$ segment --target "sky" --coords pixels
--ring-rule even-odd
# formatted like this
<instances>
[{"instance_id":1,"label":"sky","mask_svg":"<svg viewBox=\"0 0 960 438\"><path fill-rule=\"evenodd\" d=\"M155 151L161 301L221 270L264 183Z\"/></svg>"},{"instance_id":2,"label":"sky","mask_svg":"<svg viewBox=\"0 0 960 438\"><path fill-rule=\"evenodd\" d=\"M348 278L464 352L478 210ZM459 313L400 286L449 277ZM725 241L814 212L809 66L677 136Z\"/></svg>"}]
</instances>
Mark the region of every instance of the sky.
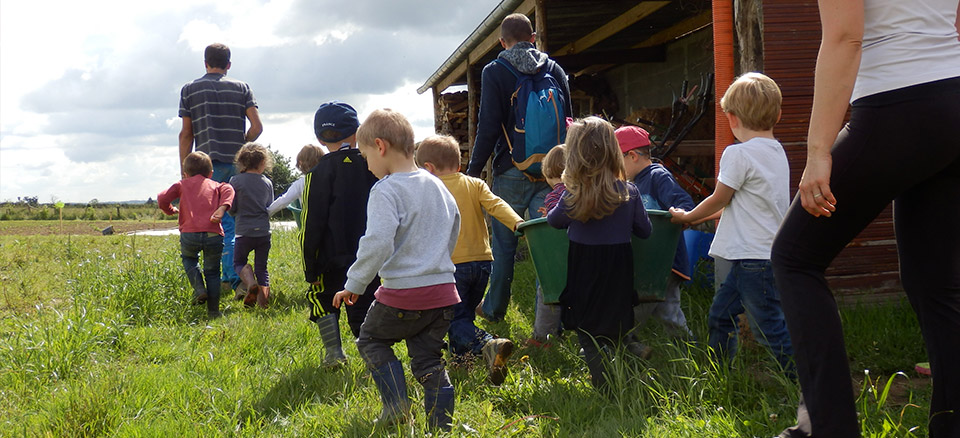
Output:
<instances>
[{"instance_id":1,"label":"sky","mask_svg":"<svg viewBox=\"0 0 960 438\"><path fill-rule=\"evenodd\" d=\"M70 202L146 200L179 179L178 134L182 125L177 113L180 87L204 74L203 48L216 41L231 47L233 64L227 75L251 84L265 129L258 141L292 159L303 145L317 142L313 132L313 114L321 103L337 99L354 105L362 119L376 108L389 107L404 113L413 124L418 140L433 133L433 106L430 92L419 95L415 92L496 6L500 0L331 0L131 1L4 0L0 5L0 201L16 201L18 197L37 196L41 202Z\"/></svg>"}]
</instances>

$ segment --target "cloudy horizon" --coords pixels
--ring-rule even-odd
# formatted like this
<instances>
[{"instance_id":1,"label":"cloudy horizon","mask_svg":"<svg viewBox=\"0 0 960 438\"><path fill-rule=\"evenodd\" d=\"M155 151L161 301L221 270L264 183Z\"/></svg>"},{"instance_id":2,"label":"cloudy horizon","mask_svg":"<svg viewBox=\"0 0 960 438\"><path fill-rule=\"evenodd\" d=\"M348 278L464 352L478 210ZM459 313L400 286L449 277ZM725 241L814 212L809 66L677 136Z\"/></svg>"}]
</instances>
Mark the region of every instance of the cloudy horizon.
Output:
<instances>
[{"instance_id":1,"label":"cloudy horizon","mask_svg":"<svg viewBox=\"0 0 960 438\"><path fill-rule=\"evenodd\" d=\"M15 201L18 197L37 196L42 203L55 199L70 202L143 200L152 197L178 179L178 134L182 123L177 114L179 91L184 84L203 75L203 48L216 41L229 45L233 54L229 76L251 84L265 128L259 140L292 159L306 143L317 143L312 130L313 113L321 102L337 99L353 104L362 117L379 107L391 107L407 115L420 138L433 133L433 107L430 92L418 96L415 91L498 4L499 0L463 2L436 0L382 2L371 0L348 2L292 0L221 2L204 1L149 3L115 1L69 2L61 0L41 0L29 2L4 2L0 8L0 201Z\"/></svg>"}]
</instances>

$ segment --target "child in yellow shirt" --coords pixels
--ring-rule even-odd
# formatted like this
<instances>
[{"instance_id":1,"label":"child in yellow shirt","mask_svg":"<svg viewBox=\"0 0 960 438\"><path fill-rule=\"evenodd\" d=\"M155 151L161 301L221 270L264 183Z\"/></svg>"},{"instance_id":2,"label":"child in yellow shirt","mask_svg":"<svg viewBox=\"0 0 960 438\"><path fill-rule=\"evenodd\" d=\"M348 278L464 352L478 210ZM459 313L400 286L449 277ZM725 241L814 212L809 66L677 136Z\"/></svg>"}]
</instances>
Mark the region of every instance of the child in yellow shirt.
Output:
<instances>
[{"instance_id":1,"label":"child in yellow shirt","mask_svg":"<svg viewBox=\"0 0 960 438\"><path fill-rule=\"evenodd\" d=\"M487 363L490 382L499 386L504 380L508 371L505 362L514 349L513 342L505 338L496 338L474 325L475 309L482 299L488 283L493 257L489 242L489 236L484 217L485 211L509 228L514 229L524 221L505 201L493 194L483 180L460 173L460 151L458 143L452 136L433 135L422 141L415 155L417 164L439 178L455 198L461 217L461 226L456 246L452 255L452 260L456 268L455 276L457 289L461 302L454 306L455 313L448 332L450 352L457 358L482 354Z\"/></svg>"}]
</instances>

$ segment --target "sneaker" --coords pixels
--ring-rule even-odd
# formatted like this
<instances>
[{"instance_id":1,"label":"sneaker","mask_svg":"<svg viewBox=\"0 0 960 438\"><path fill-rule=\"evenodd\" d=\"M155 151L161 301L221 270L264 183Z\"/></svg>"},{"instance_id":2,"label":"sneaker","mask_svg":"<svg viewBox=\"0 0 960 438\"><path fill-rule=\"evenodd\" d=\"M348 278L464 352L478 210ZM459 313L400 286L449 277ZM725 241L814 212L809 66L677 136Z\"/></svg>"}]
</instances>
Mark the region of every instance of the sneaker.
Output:
<instances>
[{"instance_id":1,"label":"sneaker","mask_svg":"<svg viewBox=\"0 0 960 438\"><path fill-rule=\"evenodd\" d=\"M649 359L652 355L653 349L650 347L639 342L634 341L627 343L626 348L628 352L637 357L641 359L645 360Z\"/></svg>"},{"instance_id":2,"label":"sneaker","mask_svg":"<svg viewBox=\"0 0 960 438\"><path fill-rule=\"evenodd\" d=\"M514 344L511 340L503 338L496 338L489 341L483 346L482 351L483 355L488 367L488 378L492 384L498 386L503 383L508 373L507 360L512 353L514 348Z\"/></svg>"}]
</instances>

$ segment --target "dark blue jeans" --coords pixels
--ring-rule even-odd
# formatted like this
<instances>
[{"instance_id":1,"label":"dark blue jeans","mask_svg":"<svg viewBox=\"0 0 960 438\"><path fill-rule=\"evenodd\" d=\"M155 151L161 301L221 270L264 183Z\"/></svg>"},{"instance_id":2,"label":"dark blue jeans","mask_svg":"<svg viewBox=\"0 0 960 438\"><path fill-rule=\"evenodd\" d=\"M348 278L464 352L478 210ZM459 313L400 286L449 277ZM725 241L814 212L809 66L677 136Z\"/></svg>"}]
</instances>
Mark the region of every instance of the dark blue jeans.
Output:
<instances>
[{"instance_id":1,"label":"dark blue jeans","mask_svg":"<svg viewBox=\"0 0 960 438\"><path fill-rule=\"evenodd\" d=\"M220 278L221 282L230 282L232 288L236 289L240 282L239 277L233 267L234 256L235 232L235 218L228 214L224 214L220 222L224 232L223 241L223 247L221 261L222 274ZM235 165L232 163L226 163L217 161L213 161L213 174L211 179L218 182L229 182L230 178L237 174Z\"/></svg>"},{"instance_id":2,"label":"dark blue jeans","mask_svg":"<svg viewBox=\"0 0 960 438\"><path fill-rule=\"evenodd\" d=\"M793 361L793 350L780 302L779 293L774 280L773 269L769 260L724 260L716 257L718 272L729 270L716 292L708 315L709 337L709 345L716 352L727 359L732 359L737 350L738 338L737 315L746 312L750 327L758 342L768 348L788 375L793 375L795 368Z\"/></svg>"},{"instance_id":3,"label":"dark blue jeans","mask_svg":"<svg viewBox=\"0 0 960 438\"><path fill-rule=\"evenodd\" d=\"M489 319L497 321L504 318L511 294L511 287L514 271L515 257L518 239L512 230L497 221L493 221L491 245L494 258L489 289L484 300L482 311ZM522 218L526 210L530 219L541 217L539 210L544 204L544 199L551 189L544 181L531 181L518 169L511 167L508 171L494 177L491 191L508 203Z\"/></svg>"},{"instance_id":4,"label":"dark blue jeans","mask_svg":"<svg viewBox=\"0 0 960 438\"><path fill-rule=\"evenodd\" d=\"M216 233L194 232L194 233L180 233L181 257L183 266L187 277L193 289L195 297L205 294L207 299L208 312L219 312L220 283L219 279L220 271L220 258L223 251L223 237ZM202 251L203 257L202 271L199 264L199 256Z\"/></svg>"},{"instance_id":5,"label":"dark blue jeans","mask_svg":"<svg viewBox=\"0 0 960 438\"><path fill-rule=\"evenodd\" d=\"M454 355L473 354L480 354L483 346L494 337L474 324L475 318L475 309L482 299L490 276L492 261L473 261L456 264L455 278L456 286L461 302L454 305L454 315L449 327L449 343L450 350Z\"/></svg>"}]
</instances>

